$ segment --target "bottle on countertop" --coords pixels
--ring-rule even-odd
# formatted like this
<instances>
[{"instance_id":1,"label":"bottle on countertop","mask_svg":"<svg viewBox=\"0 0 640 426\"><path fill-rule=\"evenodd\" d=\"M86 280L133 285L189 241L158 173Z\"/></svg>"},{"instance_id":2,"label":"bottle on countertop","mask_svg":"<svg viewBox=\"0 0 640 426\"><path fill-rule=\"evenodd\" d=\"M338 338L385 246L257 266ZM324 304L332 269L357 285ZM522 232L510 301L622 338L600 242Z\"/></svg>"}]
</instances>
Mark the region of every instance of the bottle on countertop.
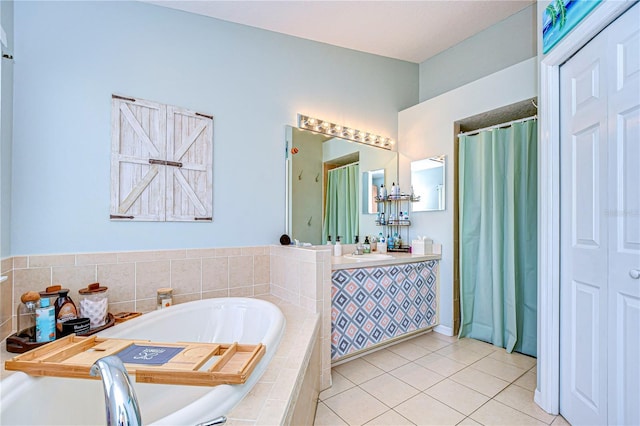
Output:
<instances>
[{"instance_id":1,"label":"bottle on countertop","mask_svg":"<svg viewBox=\"0 0 640 426\"><path fill-rule=\"evenodd\" d=\"M55 310L57 334L57 338L63 337L63 330L62 325L64 322L78 318L78 313L76 305L68 295L69 289L61 289L58 293L58 297L55 303Z\"/></svg>"},{"instance_id":2,"label":"bottle on countertop","mask_svg":"<svg viewBox=\"0 0 640 426\"><path fill-rule=\"evenodd\" d=\"M41 300L40 307L36 309L36 342L49 342L55 340L56 336L56 324L55 307L50 304L49 298L42 298Z\"/></svg>"},{"instance_id":3,"label":"bottle on countertop","mask_svg":"<svg viewBox=\"0 0 640 426\"><path fill-rule=\"evenodd\" d=\"M394 247L394 242L392 237L388 233L387 240L387 246L389 250L393 249Z\"/></svg>"},{"instance_id":4,"label":"bottle on countertop","mask_svg":"<svg viewBox=\"0 0 640 426\"><path fill-rule=\"evenodd\" d=\"M334 256L338 257L342 256L342 246L340 240L340 236L338 236L337 235L336 240L334 247Z\"/></svg>"},{"instance_id":5,"label":"bottle on countertop","mask_svg":"<svg viewBox=\"0 0 640 426\"><path fill-rule=\"evenodd\" d=\"M399 233L395 233L394 236L394 248L398 249L400 248L402 243L401 238L402 237L397 234Z\"/></svg>"},{"instance_id":6,"label":"bottle on countertop","mask_svg":"<svg viewBox=\"0 0 640 426\"><path fill-rule=\"evenodd\" d=\"M332 245L331 236L332 235L328 235L327 239L327 243L326 244L330 246Z\"/></svg>"},{"instance_id":7,"label":"bottle on countertop","mask_svg":"<svg viewBox=\"0 0 640 426\"><path fill-rule=\"evenodd\" d=\"M158 288L157 291L157 305L156 310L159 310L171 307L173 303L172 304L173 299L172 296L173 288Z\"/></svg>"},{"instance_id":8,"label":"bottle on countertop","mask_svg":"<svg viewBox=\"0 0 640 426\"><path fill-rule=\"evenodd\" d=\"M381 231L378 238L379 239L378 248L378 249L380 253L386 253L387 251L387 243Z\"/></svg>"},{"instance_id":9,"label":"bottle on countertop","mask_svg":"<svg viewBox=\"0 0 640 426\"><path fill-rule=\"evenodd\" d=\"M31 342L36 342L36 332L35 328L36 324L36 311L39 306L40 296L37 292L30 291L25 293L21 297L21 303L18 309L17 323L18 336L26 339Z\"/></svg>"},{"instance_id":10,"label":"bottle on countertop","mask_svg":"<svg viewBox=\"0 0 640 426\"><path fill-rule=\"evenodd\" d=\"M363 245L364 249L363 252L366 253L371 253L371 246L370 241L368 236L365 236L365 240Z\"/></svg>"}]
</instances>

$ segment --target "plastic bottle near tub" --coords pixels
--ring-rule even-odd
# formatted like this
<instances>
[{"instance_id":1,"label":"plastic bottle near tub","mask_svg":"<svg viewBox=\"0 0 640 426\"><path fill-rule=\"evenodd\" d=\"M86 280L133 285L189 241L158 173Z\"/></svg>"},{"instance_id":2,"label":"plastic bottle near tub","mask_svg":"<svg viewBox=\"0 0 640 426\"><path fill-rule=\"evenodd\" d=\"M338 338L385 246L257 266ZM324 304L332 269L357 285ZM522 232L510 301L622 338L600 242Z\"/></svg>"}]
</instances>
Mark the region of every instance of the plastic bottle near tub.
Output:
<instances>
[{"instance_id":1,"label":"plastic bottle near tub","mask_svg":"<svg viewBox=\"0 0 640 426\"><path fill-rule=\"evenodd\" d=\"M36 342L49 342L55 340L56 336L56 324L55 307L50 305L50 301L49 298L41 298L40 307L36 309Z\"/></svg>"}]
</instances>

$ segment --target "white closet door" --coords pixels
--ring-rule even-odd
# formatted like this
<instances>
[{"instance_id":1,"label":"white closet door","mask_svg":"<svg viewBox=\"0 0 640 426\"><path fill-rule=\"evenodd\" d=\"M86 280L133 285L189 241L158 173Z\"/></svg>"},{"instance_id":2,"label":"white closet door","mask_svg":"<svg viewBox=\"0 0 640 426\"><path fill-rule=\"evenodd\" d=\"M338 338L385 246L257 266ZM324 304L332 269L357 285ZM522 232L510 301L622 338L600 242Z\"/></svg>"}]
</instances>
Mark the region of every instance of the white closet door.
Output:
<instances>
[{"instance_id":1,"label":"white closet door","mask_svg":"<svg viewBox=\"0 0 640 426\"><path fill-rule=\"evenodd\" d=\"M606 205L607 114L606 91L606 69L602 55L606 44L603 37L598 36L561 67L561 227L561 358L560 363L561 411L571 424L606 424L607 420L607 324L606 317L607 295L607 241L605 213Z\"/></svg>"},{"instance_id":2,"label":"white closet door","mask_svg":"<svg viewBox=\"0 0 640 426\"><path fill-rule=\"evenodd\" d=\"M609 366L609 408L608 423L619 425L640 425L640 6L636 6L612 24L607 43L609 74L608 110L609 128L609 183L608 187L609 201L609 303L608 308Z\"/></svg>"},{"instance_id":3,"label":"white closet door","mask_svg":"<svg viewBox=\"0 0 640 426\"><path fill-rule=\"evenodd\" d=\"M640 29L640 6L636 5L608 27L561 67L561 274L560 411L571 424L597 424L640 425L640 279L636 278L640 273Z\"/></svg>"}]
</instances>

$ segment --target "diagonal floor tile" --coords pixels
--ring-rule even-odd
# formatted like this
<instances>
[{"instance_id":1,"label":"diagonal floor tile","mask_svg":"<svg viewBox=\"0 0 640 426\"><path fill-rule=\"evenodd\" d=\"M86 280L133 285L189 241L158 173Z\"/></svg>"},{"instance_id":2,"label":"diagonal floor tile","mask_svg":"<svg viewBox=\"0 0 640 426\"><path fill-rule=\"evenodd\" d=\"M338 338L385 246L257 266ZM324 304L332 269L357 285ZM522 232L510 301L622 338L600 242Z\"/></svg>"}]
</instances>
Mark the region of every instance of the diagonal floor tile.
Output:
<instances>
[{"instance_id":1,"label":"diagonal floor tile","mask_svg":"<svg viewBox=\"0 0 640 426\"><path fill-rule=\"evenodd\" d=\"M342 419L350 425L361 425L377 417L390 409L372 396L358 387L355 387L324 401L325 404Z\"/></svg>"},{"instance_id":2,"label":"diagonal floor tile","mask_svg":"<svg viewBox=\"0 0 640 426\"><path fill-rule=\"evenodd\" d=\"M490 400L470 416L474 420L486 426L499 425L546 425L546 423L540 421L521 412L494 400Z\"/></svg>"},{"instance_id":3,"label":"diagonal floor tile","mask_svg":"<svg viewBox=\"0 0 640 426\"><path fill-rule=\"evenodd\" d=\"M492 397L499 393L503 389L509 385L509 383L496 377L480 371L472 367L468 367L449 377L453 380L457 382L481 393L487 396Z\"/></svg>"},{"instance_id":4,"label":"diagonal floor tile","mask_svg":"<svg viewBox=\"0 0 640 426\"><path fill-rule=\"evenodd\" d=\"M508 382L512 382L524 374L526 370L510 364L507 364L492 358L486 357L472 364L472 367L476 369L492 375Z\"/></svg>"},{"instance_id":5,"label":"diagonal floor tile","mask_svg":"<svg viewBox=\"0 0 640 426\"><path fill-rule=\"evenodd\" d=\"M360 358L356 359L340 365L333 369L350 381L357 385L380 375L384 373L384 371L364 360Z\"/></svg>"},{"instance_id":6,"label":"diagonal floor tile","mask_svg":"<svg viewBox=\"0 0 640 426\"><path fill-rule=\"evenodd\" d=\"M336 371L332 371L332 386L329 388L321 392L318 399L322 401L328 398L351 388L356 385L350 381L345 377Z\"/></svg>"},{"instance_id":7,"label":"diagonal floor tile","mask_svg":"<svg viewBox=\"0 0 640 426\"><path fill-rule=\"evenodd\" d=\"M369 422L365 425L372 426L413 426L414 424L393 410L390 410L385 413Z\"/></svg>"},{"instance_id":8,"label":"diagonal floor tile","mask_svg":"<svg viewBox=\"0 0 640 426\"><path fill-rule=\"evenodd\" d=\"M426 368L445 376L449 376L467 367L467 365L433 353L418 359L414 362Z\"/></svg>"},{"instance_id":9,"label":"diagonal floor tile","mask_svg":"<svg viewBox=\"0 0 640 426\"><path fill-rule=\"evenodd\" d=\"M419 393L420 391L402 381L387 373L386 373L360 385L361 388L391 408L405 401Z\"/></svg>"},{"instance_id":10,"label":"diagonal floor tile","mask_svg":"<svg viewBox=\"0 0 640 426\"><path fill-rule=\"evenodd\" d=\"M556 416L547 413L534 402L534 397L533 392L514 385L510 385L497 395L494 399L508 406L524 413L548 424L554 420Z\"/></svg>"},{"instance_id":11,"label":"diagonal floor tile","mask_svg":"<svg viewBox=\"0 0 640 426\"><path fill-rule=\"evenodd\" d=\"M409 341L405 341L392 346L388 347L388 350L407 359L412 361L419 358L429 354L430 352L429 350L423 347L417 345Z\"/></svg>"},{"instance_id":12,"label":"diagonal floor tile","mask_svg":"<svg viewBox=\"0 0 640 426\"><path fill-rule=\"evenodd\" d=\"M396 407L394 410L417 425L455 425L464 419L464 415L442 403L427 395L421 393Z\"/></svg>"},{"instance_id":13,"label":"diagonal floor tile","mask_svg":"<svg viewBox=\"0 0 640 426\"><path fill-rule=\"evenodd\" d=\"M536 358L519 353L515 352L507 353L505 349L501 348L500 349L491 354L490 357L499 361L513 365L517 367L522 368L527 370L534 366L537 362Z\"/></svg>"},{"instance_id":14,"label":"diagonal floor tile","mask_svg":"<svg viewBox=\"0 0 640 426\"><path fill-rule=\"evenodd\" d=\"M411 361L387 349L382 349L371 354L364 356L363 359L381 369L385 371L389 371L396 368L401 366Z\"/></svg>"},{"instance_id":15,"label":"diagonal floor tile","mask_svg":"<svg viewBox=\"0 0 640 426\"><path fill-rule=\"evenodd\" d=\"M489 397L456 382L450 379L446 379L426 390L425 393L466 415L469 415L489 400Z\"/></svg>"},{"instance_id":16,"label":"diagonal floor tile","mask_svg":"<svg viewBox=\"0 0 640 426\"><path fill-rule=\"evenodd\" d=\"M319 402L317 406L315 418L314 423L315 426L348 426L340 417L331 410L323 403Z\"/></svg>"},{"instance_id":17,"label":"diagonal floor tile","mask_svg":"<svg viewBox=\"0 0 640 426\"><path fill-rule=\"evenodd\" d=\"M537 384L537 377L535 372L529 371L514 382L514 384L530 391L535 391Z\"/></svg>"}]
</instances>

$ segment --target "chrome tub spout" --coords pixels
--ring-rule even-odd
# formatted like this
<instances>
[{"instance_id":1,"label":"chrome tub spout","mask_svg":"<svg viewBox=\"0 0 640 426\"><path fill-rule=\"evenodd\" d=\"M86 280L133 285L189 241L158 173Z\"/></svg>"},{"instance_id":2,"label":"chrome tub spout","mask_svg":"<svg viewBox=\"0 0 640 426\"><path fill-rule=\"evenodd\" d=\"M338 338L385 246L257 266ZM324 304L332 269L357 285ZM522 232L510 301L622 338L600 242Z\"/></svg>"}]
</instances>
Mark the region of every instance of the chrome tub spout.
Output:
<instances>
[{"instance_id":1,"label":"chrome tub spout","mask_svg":"<svg viewBox=\"0 0 640 426\"><path fill-rule=\"evenodd\" d=\"M92 376L100 376L104 387L106 410L107 426L142 426L139 405L130 378L120 358L114 355L98 359L91 367L90 372Z\"/></svg>"}]
</instances>

